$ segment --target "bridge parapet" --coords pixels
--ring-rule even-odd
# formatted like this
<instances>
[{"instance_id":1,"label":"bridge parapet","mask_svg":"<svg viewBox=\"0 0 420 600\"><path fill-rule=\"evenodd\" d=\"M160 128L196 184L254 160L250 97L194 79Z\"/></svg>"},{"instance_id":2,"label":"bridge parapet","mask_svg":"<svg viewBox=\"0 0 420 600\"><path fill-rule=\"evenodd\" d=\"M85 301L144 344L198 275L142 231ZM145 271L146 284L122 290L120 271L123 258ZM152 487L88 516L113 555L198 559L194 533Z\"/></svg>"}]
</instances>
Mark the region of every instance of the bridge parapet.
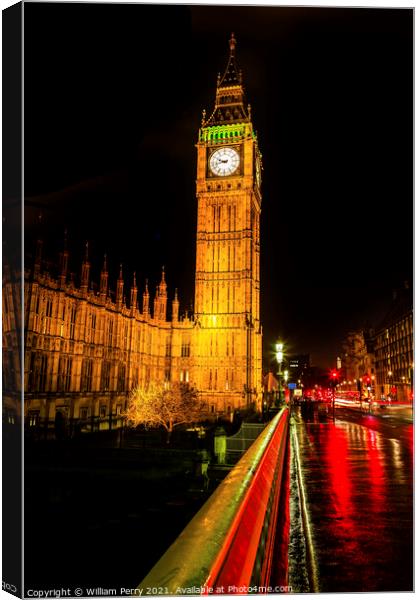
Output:
<instances>
[{"instance_id":1,"label":"bridge parapet","mask_svg":"<svg viewBox=\"0 0 420 600\"><path fill-rule=\"evenodd\" d=\"M275 537L281 484L288 440L288 409L284 408L272 420L175 541L137 588L143 593L146 589L156 590L156 595L178 595L220 593L225 594L242 592L256 586L268 586L270 580L272 551Z\"/></svg>"}]
</instances>

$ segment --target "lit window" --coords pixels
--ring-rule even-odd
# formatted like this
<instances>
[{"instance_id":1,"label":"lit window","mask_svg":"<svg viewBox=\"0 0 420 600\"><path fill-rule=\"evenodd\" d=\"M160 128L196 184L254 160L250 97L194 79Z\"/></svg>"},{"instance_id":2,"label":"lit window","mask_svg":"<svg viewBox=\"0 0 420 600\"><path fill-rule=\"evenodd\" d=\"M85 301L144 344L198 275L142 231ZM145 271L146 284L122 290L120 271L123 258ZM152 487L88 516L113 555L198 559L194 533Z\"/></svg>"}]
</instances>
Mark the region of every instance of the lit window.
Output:
<instances>
[{"instance_id":1,"label":"lit window","mask_svg":"<svg viewBox=\"0 0 420 600\"><path fill-rule=\"evenodd\" d=\"M181 348L181 356L184 357L189 357L190 355L190 343L188 342L183 342Z\"/></svg>"},{"instance_id":2,"label":"lit window","mask_svg":"<svg viewBox=\"0 0 420 600\"><path fill-rule=\"evenodd\" d=\"M31 427L35 427L38 425L39 417L39 412L34 412L36 411L29 413L29 426Z\"/></svg>"}]
</instances>

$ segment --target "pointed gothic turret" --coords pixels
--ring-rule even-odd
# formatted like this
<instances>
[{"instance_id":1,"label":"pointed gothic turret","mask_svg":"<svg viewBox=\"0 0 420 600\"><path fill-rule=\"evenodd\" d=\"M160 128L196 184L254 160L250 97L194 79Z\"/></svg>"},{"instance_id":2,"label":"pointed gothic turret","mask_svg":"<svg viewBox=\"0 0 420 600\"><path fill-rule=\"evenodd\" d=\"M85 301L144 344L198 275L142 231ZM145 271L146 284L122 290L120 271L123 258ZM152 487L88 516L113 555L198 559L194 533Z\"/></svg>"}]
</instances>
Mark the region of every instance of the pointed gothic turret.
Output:
<instances>
[{"instance_id":1,"label":"pointed gothic turret","mask_svg":"<svg viewBox=\"0 0 420 600\"><path fill-rule=\"evenodd\" d=\"M136 283L136 274L134 271L133 279L133 283L131 287L130 300L130 307L131 315L132 317L137 309L137 297L138 291Z\"/></svg>"},{"instance_id":2,"label":"pointed gothic turret","mask_svg":"<svg viewBox=\"0 0 420 600\"><path fill-rule=\"evenodd\" d=\"M39 275L41 270L42 256L43 241L42 239L38 239L37 241L35 254L34 269L34 277L35 279Z\"/></svg>"},{"instance_id":3,"label":"pointed gothic turret","mask_svg":"<svg viewBox=\"0 0 420 600\"><path fill-rule=\"evenodd\" d=\"M159 295L160 297L167 296L167 285L165 279L165 268L166 267L162 266L162 272L161 281L159 285Z\"/></svg>"},{"instance_id":4,"label":"pointed gothic turret","mask_svg":"<svg viewBox=\"0 0 420 600\"><path fill-rule=\"evenodd\" d=\"M108 273L107 260L107 256L105 253L104 257L104 261L100 277L100 297L101 301L105 302L107 296L108 286Z\"/></svg>"},{"instance_id":5,"label":"pointed gothic turret","mask_svg":"<svg viewBox=\"0 0 420 600\"><path fill-rule=\"evenodd\" d=\"M43 232L42 214L41 211L38 215L37 232L37 239L36 244L34 266L34 270L33 274L35 279L37 279L41 272L42 262L43 238Z\"/></svg>"},{"instance_id":6,"label":"pointed gothic turret","mask_svg":"<svg viewBox=\"0 0 420 600\"><path fill-rule=\"evenodd\" d=\"M177 293L177 289L175 289L175 294L174 298L172 302L172 322L177 323L179 319L179 302Z\"/></svg>"},{"instance_id":7,"label":"pointed gothic turret","mask_svg":"<svg viewBox=\"0 0 420 600\"><path fill-rule=\"evenodd\" d=\"M165 270L162 266L162 274L161 281L158 287L155 300L155 304L154 317L162 321L166 321L167 303L167 285L165 279Z\"/></svg>"},{"instance_id":8,"label":"pointed gothic turret","mask_svg":"<svg viewBox=\"0 0 420 600\"><path fill-rule=\"evenodd\" d=\"M124 282L122 268L122 264L120 264L120 268L119 277L117 281L116 300L116 305L119 310L122 308L124 300L123 294Z\"/></svg>"},{"instance_id":9,"label":"pointed gothic turret","mask_svg":"<svg viewBox=\"0 0 420 600\"><path fill-rule=\"evenodd\" d=\"M229 46L230 52L229 56L228 63L223 76L218 82L218 87L226 87L238 85L242 85L242 74L236 63L236 41L233 31L231 37L229 41Z\"/></svg>"},{"instance_id":10,"label":"pointed gothic turret","mask_svg":"<svg viewBox=\"0 0 420 600\"><path fill-rule=\"evenodd\" d=\"M250 113L246 107L245 92L242 82L242 72L238 67L236 60L236 40L233 32L229 41L229 56L226 68L222 76L218 75L217 82L215 107L208 120L201 124L203 127L215 125L219 125L246 121L250 121Z\"/></svg>"},{"instance_id":11,"label":"pointed gothic turret","mask_svg":"<svg viewBox=\"0 0 420 600\"><path fill-rule=\"evenodd\" d=\"M88 242L86 242L84 259L82 263L81 278L81 283L80 290L83 296L87 296L88 287L89 283L90 265L88 254Z\"/></svg>"},{"instance_id":12,"label":"pointed gothic turret","mask_svg":"<svg viewBox=\"0 0 420 600\"><path fill-rule=\"evenodd\" d=\"M150 313L150 297L148 289L148 281L146 278L145 286L145 290L143 293L143 304L142 309L143 315L144 317L148 317Z\"/></svg>"},{"instance_id":13,"label":"pointed gothic turret","mask_svg":"<svg viewBox=\"0 0 420 600\"><path fill-rule=\"evenodd\" d=\"M154 299L153 304L153 317L154 319L158 319L159 317L159 286L156 286L156 290Z\"/></svg>"},{"instance_id":14,"label":"pointed gothic turret","mask_svg":"<svg viewBox=\"0 0 420 600\"><path fill-rule=\"evenodd\" d=\"M59 281L60 289L64 289L65 285L66 285L68 265L68 260L69 254L67 246L67 228L64 232L64 237L63 250L60 254L60 272Z\"/></svg>"}]
</instances>

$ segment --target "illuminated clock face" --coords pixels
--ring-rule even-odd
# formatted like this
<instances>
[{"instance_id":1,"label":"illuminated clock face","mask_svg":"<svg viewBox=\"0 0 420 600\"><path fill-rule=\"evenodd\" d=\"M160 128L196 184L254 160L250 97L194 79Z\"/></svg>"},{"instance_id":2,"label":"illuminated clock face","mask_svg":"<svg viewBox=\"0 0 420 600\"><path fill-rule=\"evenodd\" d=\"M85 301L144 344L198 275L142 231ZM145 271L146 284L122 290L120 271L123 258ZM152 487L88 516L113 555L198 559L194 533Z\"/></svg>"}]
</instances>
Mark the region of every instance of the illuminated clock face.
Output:
<instances>
[{"instance_id":1,"label":"illuminated clock face","mask_svg":"<svg viewBox=\"0 0 420 600\"><path fill-rule=\"evenodd\" d=\"M209 162L210 169L214 175L223 176L227 176L233 174L239 166L240 160L239 153L233 148L227 147L225 148L220 148L211 155Z\"/></svg>"}]
</instances>

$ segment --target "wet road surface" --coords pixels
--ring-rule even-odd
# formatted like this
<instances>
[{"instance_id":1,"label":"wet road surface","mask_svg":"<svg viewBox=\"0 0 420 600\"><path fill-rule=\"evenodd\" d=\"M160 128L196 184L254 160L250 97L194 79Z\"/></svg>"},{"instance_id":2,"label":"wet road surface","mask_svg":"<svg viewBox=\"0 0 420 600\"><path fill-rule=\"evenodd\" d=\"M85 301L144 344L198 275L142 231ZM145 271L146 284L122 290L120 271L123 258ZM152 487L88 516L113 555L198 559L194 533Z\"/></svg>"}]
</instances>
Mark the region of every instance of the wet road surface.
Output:
<instances>
[{"instance_id":1,"label":"wet road surface","mask_svg":"<svg viewBox=\"0 0 420 600\"><path fill-rule=\"evenodd\" d=\"M413 587L413 425L405 420L362 415L346 409L335 409L335 419L314 409L295 408L296 430L301 468L306 497L306 504L313 541L319 592L411 591Z\"/></svg>"}]
</instances>

